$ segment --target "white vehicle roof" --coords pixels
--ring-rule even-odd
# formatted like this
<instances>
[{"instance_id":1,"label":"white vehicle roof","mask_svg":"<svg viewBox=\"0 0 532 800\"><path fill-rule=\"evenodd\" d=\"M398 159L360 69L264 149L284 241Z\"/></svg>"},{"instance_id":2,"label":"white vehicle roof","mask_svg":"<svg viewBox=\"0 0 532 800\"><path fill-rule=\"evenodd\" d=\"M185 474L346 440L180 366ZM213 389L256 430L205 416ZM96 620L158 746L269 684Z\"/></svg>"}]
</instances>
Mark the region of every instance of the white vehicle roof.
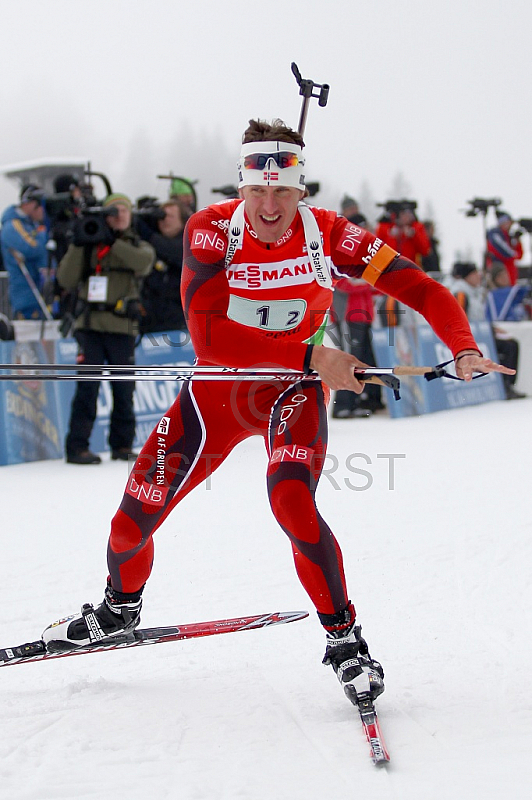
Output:
<instances>
[{"instance_id":1,"label":"white vehicle roof","mask_svg":"<svg viewBox=\"0 0 532 800\"><path fill-rule=\"evenodd\" d=\"M41 169L49 169L57 171L64 171L66 167L76 167L85 169L90 160L85 157L75 156L67 157L63 156L61 157L46 157L25 162L21 162L9 165L0 166L0 174L3 174L10 178L18 178L23 173L30 171Z\"/></svg>"},{"instance_id":2,"label":"white vehicle roof","mask_svg":"<svg viewBox=\"0 0 532 800\"><path fill-rule=\"evenodd\" d=\"M53 182L55 177L64 173L75 173L82 180L84 172L90 160L80 156L60 157L45 157L30 161L0 166L0 174L9 179L17 181L21 185L34 183L40 186L48 193L53 193Z\"/></svg>"}]
</instances>

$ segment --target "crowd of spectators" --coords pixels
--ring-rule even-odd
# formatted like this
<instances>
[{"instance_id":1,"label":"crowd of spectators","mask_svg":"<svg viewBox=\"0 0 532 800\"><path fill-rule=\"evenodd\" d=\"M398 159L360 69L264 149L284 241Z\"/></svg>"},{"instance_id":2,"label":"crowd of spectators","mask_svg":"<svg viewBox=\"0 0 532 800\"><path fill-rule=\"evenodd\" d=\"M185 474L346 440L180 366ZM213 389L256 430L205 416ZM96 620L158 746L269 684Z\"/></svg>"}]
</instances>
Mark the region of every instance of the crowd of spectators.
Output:
<instances>
[{"instance_id":1,"label":"crowd of spectators","mask_svg":"<svg viewBox=\"0 0 532 800\"><path fill-rule=\"evenodd\" d=\"M9 296L13 320L60 319L61 333L74 336L78 345L77 362L85 366L104 364L135 365L135 346L142 334L186 329L180 293L184 225L196 206L196 196L192 182L172 177L168 198L161 202L154 198L140 198L135 207L126 194L109 192L101 201L95 197L91 186L74 174L57 175L53 183L54 193L47 196L39 186L32 183L21 187L19 202L3 212L0 236L3 267L9 277ZM102 458L90 450L89 441L96 417L99 380L77 382L65 444L66 462L80 464L99 464ZM113 403L108 438L112 458L124 460L134 457L135 417L133 404L134 380L111 381ZM11 320L3 317L0 321L0 336L13 338Z\"/></svg>"},{"instance_id":2,"label":"crowd of spectators","mask_svg":"<svg viewBox=\"0 0 532 800\"><path fill-rule=\"evenodd\" d=\"M506 321L519 321L527 317L523 301L527 291L526 287L511 287L509 274L505 265L498 261L492 265L487 286L483 285L481 273L474 262L455 262L448 286L471 321L491 321L495 345L500 363L517 371L515 375L503 375L506 398L510 400L526 397L515 389L519 359L519 343L498 323Z\"/></svg>"},{"instance_id":3,"label":"crowd of spectators","mask_svg":"<svg viewBox=\"0 0 532 800\"><path fill-rule=\"evenodd\" d=\"M73 174L59 174L54 181L54 195L47 198L39 186L31 183L22 187L19 202L4 210L0 235L3 268L9 274L9 293L13 320L61 318L63 335L76 335L83 363L134 363L134 348L141 334L187 329L180 297L184 229L187 219L196 210L197 200L193 182L170 175L168 197L163 201L147 196L138 199L135 207L125 195L112 195L100 201L94 196L92 186ZM497 323L530 318L524 303L528 288L518 284L517 262L524 253L513 218L508 212L497 210L497 224L486 232L485 273L469 262L456 262L448 282L470 319L491 321L501 363L517 366L518 344L504 333ZM373 230L376 236L436 278L442 279L438 239L433 220L418 221L414 200L388 200L375 226L371 226L353 197L345 194L340 203L340 213L356 225ZM376 364L370 336L375 324L394 326L401 322L401 312L395 299L384 296L363 281L345 279L337 283L332 313L337 344L371 366ZM79 383L74 401L70 429L66 444L67 460L79 463L98 463L101 459L90 452L88 444L96 410L97 382ZM110 445L113 457L130 457L133 439L132 383L125 382L113 392L115 409L111 422ZM384 408L379 386L368 386L361 396L345 391L336 392L332 413L335 418L366 417ZM522 396L514 389L515 378L505 384L508 399ZM0 335L8 338L10 320L0 319ZM119 347L117 338L126 337Z\"/></svg>"},{"instance_id":4,"label":"crowd of spectators","mask_svg":"<svg viewBox=\"0 0 532 800\"><path fill-rule=\"evenodd\" d=\"M451 275L442 275L438 241L433 220L421 222L416 218L416 202L404 199L389 201L383 204L384 212L378 221L374 232L384 242L419 265L425 271L448 285L471 321L489 321L492 325L495 346L501 363L517 371L519 358L519 344L499 324L530 319L530 305L526 303L531 291L528 284L518 283L518 269L516 262L524 256L520 238L522 231L508 212L497 210L497 224L486 232L486 247L485 270L481 272L473 262L455 262ZM344 279L337 284L334 298L332 338L342 347L369 365L376 364L371 344L371 329L377 324L387 327L393 327L401 323L403 311L395 299L381 294L364 282ZM368 387L362 396L357 396L350 392L337 392L334 399L333 417L342 419L368 416L382 408L381 397L369 396L375 387ZM372 230L355 199L346 194L340 204L340 212L356 225ZM504 386L507 399L517 399L526 396L515 388L517 375L504 377Z\"/></svg>"}]
</instances>

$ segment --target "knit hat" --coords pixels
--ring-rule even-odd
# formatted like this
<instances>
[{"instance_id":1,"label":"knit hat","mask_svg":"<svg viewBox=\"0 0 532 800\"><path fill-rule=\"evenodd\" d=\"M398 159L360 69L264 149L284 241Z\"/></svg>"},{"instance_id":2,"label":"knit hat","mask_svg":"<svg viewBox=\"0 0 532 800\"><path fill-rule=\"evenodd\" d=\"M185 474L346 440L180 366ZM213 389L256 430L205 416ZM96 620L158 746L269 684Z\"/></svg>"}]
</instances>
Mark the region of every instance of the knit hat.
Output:
<instances>
[{"instance_id":1,"label":"knit hat","mask_svg":"<svg viewBox=\"0 0 532 800\"><path fill-rule=\"evenodd\" d=\"M496 211L496 215L498 223L504 223L502 222L512 221L512 217L508 212L500 210L502 211Z\"/></svg>"},{"instance_id":2,"label":"knit hat","mask_svg":"<svg viewBox=\"0 0 532 800\"><path fill-rule=\"evenodd\" d=\"M473 272L477 270L476 264L472 262L456 262L453 266L452 272L452 276L456 278L460 278L464 279Z\"/></svg>"},{"instance_id":3,"label":"knit hat","mask_svg":"<svg viewBox=\"0 0 532 800\"><path fill-rule=\"evenodd\" d=\"M107 207L112 205L116 205L120 204L126 206L130 210L132 210L132 202L128 196L124 194L120 193L113 193L108 195L102 203L103 207Z\"/></svg>"},{"instance_id":4,"label":"knit hat","mask_svg":"<svg viewBox=\"0 0 532 800\"><path fill-rule=\"evenodd\" d=\"M340 204L342 210L343 210L354 205L358 205L357 201L353 198L347 194L343 196L343 197Z\"/></svg>"},{"instance_id":5,"label":"knit hat","mask_svg":"<svg viewBox=\"0 0 532 800\"><path fill-rule=\"evenodd\" d=\"M30 183L22 186L20 193L20 204L28 202L33 201L40 203L44 195L44 191L36 184Z\"/></svg>"},{"instance_id":6,"label":"knit hat","mask_svg":"<svg viewBox=\"0 0 532 800\"><path fill-rule=\"evenodd\" d=\"M190 183L185 180L178 178L173 178L171 182L170 191L171 195L189 195L194 193L193 187Z\"/></svg>"}]
</instances>

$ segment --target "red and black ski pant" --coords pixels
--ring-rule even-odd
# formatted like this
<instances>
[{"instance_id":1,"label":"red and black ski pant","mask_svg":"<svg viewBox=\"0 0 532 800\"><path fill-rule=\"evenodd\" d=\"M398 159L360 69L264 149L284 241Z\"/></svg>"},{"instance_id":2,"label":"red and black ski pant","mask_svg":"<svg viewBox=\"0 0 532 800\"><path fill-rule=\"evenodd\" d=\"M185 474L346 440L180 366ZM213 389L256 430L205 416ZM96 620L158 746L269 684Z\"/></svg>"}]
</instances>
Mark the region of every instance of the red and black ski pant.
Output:
<instances>
[{"instance_id":1,"label":"red and black ski pant","mask_svg":"<svg viewBox=\"0 0 532 800\"><path fill-rule=\"evenodd\" d=\"M272 511L291 543L298 576L320 615L336 614L345 608L348 602L341 552L332 532L317 510L315 494L326 454L327 438L326 388L319 382L310 381L297 384L235 381L197 382L184 385L176 401L152 432L137 460L128 481L121 505L113 519L108 550L108 562L112 587L127 594L139 591L150 575L154 555L153 534L183 497L215 471L238 443L253 435L263 435L268 455L267 486Z\"/></svg>"}]
</instances>

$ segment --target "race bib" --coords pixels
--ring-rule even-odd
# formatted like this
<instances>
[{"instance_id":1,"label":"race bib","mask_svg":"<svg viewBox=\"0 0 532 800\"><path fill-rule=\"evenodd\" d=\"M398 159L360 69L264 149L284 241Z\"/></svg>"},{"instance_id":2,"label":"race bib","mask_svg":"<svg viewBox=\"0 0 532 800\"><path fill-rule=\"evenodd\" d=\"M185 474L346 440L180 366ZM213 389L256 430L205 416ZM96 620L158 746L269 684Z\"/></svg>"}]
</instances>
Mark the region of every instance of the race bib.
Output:
<instances>
[{"instance_id":1,"label":"race bib","mask_svg":"<svg viewBox=\"0 0 532 800\"><path fill-rule=\"evenodd\" d=\"M253 300L231 295L227 314L230 319L246 326L272 331L290 330L296 327L302 322L307 306L306 301L300 298L287 300Z\"/></svg>"}]
</instances>

